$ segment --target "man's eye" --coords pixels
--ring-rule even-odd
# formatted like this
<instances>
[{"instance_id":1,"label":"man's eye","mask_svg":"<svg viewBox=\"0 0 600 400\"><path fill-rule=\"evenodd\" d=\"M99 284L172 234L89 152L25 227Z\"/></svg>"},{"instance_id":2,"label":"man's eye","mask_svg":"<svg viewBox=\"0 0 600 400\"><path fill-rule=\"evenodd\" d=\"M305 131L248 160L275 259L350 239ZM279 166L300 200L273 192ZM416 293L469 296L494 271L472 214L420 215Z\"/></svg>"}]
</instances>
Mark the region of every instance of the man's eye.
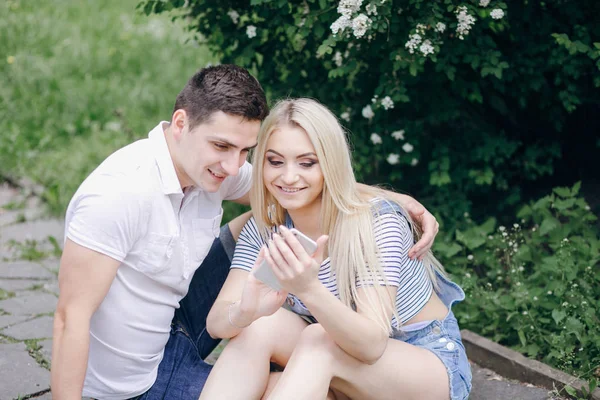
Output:
<instances>
[{"instance_id":1,"label":"man's eye","mask_svg":"<svg viewBox=\"0 0 600 400\"><path fill-rule=\"evenodd\" d=\"M223 144L218 143L214 143L214 145L217 149L222 150L227 150L228 148L228 146Z\"/></svg>"}]
</instances>

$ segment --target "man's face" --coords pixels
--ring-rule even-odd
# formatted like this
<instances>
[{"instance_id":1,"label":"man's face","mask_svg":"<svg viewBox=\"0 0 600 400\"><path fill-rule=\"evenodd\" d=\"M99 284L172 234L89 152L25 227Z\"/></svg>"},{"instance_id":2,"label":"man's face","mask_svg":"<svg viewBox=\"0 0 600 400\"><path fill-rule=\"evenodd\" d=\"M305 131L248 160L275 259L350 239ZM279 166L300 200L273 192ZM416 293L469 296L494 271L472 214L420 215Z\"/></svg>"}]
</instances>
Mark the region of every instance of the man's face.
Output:
<instances>
[{"instance_id":1,"label":"man's face","mask_svg":"<svg viewBox=\"0 0 600 400\"><path fill-rule=\"evenodd\" d=\"M232 115L219 111L212 114L211 119L189 130L187 123L176 136L176 152L172 154L177 174L182 188L193 185L209 192L217 192L226 176L234 176L238 174L248 155L248 151L256 145L258 133L260 128L260 121L249 121L240 116Z\"/></svg>"}]
</instances>

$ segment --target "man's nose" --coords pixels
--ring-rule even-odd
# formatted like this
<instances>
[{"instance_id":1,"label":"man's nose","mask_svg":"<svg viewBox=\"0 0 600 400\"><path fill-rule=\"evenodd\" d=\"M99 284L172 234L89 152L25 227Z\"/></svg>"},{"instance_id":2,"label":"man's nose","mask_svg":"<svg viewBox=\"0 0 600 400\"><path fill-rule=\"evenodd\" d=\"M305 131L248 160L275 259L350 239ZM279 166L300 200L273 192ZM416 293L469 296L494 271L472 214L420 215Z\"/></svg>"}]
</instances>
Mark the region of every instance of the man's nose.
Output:
<instances>
[{"instance_id":1,"label":"man's nose","mask_svg":"<svg viewBox=\"0 0 600 400\"><path fill-rule=\"evenodd\" d=\"M241 166L239 163L239 159L236 155L232 155L225 160L221 162L221 165L224 170L228 175L232 176L236 176L239 172Z\"/></svg>"}]
</instances>

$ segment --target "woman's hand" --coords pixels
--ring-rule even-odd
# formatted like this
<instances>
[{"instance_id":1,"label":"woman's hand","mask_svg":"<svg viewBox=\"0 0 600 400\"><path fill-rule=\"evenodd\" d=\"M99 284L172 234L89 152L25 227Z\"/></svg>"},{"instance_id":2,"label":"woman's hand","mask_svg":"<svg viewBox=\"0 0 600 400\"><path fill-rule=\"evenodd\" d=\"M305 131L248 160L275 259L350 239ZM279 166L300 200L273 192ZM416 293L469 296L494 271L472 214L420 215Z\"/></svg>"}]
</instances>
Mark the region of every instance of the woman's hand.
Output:
<instances>
[{"instance_id":1,"label":"woman's hand","mask_svg":"<svg viewBox=\"0 0 600 400\"><path fill-rule=\"evenodd\" d=\"M300 297L305 293L310 291L314 285L320 285L318 278L319 269L323 260L328 236L324 235L317 240L317 249L313 255L309 255L293 234L286 227L280 226L281 236L275 233L264 255L271 267L275 275L284 289Z\"/></svg>"},{"instance_id":2,"label":"woman's hand","mask_svg":"<svg viewBox=\"0 0 600 400\"><path fill-rule=\"evenodd\" d=\"M277 291L256 278L252 272L248 276L242 294L240 302L240 310L242 314L248 321L248 325L255 320L261 317L271 315L280 308L287 297L288 293L284 290ZM253 268L253 272L263 260L266 248L261 249Z\"/></svg>"}]
</instances>

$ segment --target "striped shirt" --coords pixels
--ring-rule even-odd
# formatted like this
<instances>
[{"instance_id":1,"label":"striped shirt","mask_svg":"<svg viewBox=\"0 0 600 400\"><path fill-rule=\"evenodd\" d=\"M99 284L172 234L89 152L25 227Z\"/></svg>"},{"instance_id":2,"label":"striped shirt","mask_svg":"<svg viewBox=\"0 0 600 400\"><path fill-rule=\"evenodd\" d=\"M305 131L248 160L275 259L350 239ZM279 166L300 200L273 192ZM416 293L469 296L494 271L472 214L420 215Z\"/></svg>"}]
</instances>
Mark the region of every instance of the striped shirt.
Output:
<instances>
[{"instance_id":1,"label":"striped shirt","mask_svg":"<svg viewBox=\"0 0 600 400\"><path fill-rule=\"evenodd\" d=\"M415 316L425 305L431 296L434 288L422 261L412 260L408 257L408 252L414 243L413 236L408 221L401 213L389 212L374 217L374 238L380 254L379 259L385 275L388 285L397 287L396 298L396 309L403 325ZM251 271L261 248L265 243L258 230L254 216L246 224L241 232L236 246L231 268L236 268ZM335 275L328 257L322 262L318 276L321 283L333 294L339 298ZM300 315L311 316L310 312L298 298L290 293L288 297L288 303L293 311ZM293 227L292 220L288 218L286 224L289 228ZM392 326L396 327L396 321L393 317Z\"/></svg>"}]
</instances>

